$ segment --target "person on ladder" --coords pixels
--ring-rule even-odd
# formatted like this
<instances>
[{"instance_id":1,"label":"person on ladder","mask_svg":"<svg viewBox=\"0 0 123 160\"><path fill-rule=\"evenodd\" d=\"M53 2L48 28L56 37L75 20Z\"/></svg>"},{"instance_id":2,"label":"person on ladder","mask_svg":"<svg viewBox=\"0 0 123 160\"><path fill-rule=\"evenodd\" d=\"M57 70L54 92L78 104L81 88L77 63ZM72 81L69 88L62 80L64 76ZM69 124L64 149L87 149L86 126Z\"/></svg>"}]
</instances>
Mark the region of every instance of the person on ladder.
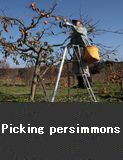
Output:
<instances>
[{"instance_id":1,"label":"person on ladder","mask_svg":"<svg viewBox=\"0 0 123 160\"><path fill-rule=\"evenodd\" d=\"M81 58L82 64L82 69L83 69L85 74L87 75L88 81L89 81L91 86L92 86L92 78L90 74L88 65L86 61L84 61L82 57L83 57L84 52L83 50L84 46L91 45L87 36L87 30L84 26L82 22L79 20L72 20L72 23L71 23L66 20L65 22L64 20L64 26L67 27L67 26L71 27L72 32L71 33L70 40L71 38L70 43L70 45L77 45L79 46L81 55L79 55L79 53L78 48L75 48L75 50L79 58ZM78 82L77 86L72 87L74 88L86 88L84 84L84 82L80 72L80 69L77 59L75 52L74 51L73 56L72 67L73 71L77 78Z\"/></svg>"}]
</instances>

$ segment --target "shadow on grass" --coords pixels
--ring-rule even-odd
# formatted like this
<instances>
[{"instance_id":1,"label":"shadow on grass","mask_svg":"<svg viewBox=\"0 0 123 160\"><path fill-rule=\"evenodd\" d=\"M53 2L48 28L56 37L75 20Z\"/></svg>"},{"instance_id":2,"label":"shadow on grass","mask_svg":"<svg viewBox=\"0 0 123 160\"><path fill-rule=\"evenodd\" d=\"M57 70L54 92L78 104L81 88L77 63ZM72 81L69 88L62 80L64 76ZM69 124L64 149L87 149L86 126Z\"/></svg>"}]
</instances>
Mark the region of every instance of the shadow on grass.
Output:
<instances>
[{"instance_id":1,"label":"shadow on grass","mask_svg":"<svg viewBox=\"0 0 123 160\"><path fill-rule=\"evenodd\" d=\"M0 92L0 102L46 102L46 101L43 96L39 95L39 94L35 96L35 101L32 101L30 98L30 94L21 94L15 95L7 94Z\"/></svg>"},{"instance_id":2,"label":"shadow on grass","mask_svg":"<svg viewBox=\"0 0 123 160\"><path fill-rule=\"evenodd\" d=\"M98 98L99 97L103 100L101 101L108 102L123 102L123 94L120 92L112 92L114 93L111 92L107 94L98 94Z\"/></svg>"},{"instance_id":3,"label":"shadow on grass","mask_svg":"<svg viewBox=\"0 0 123 160\"><path fill-rule=\"evenodd\" d=\"M30 97L30 95L28 94L22 94L15 96L16 95L7 94L6 92L6 94L2 92L0 92L0 102L28 102Z\"/></svg>"}]
</instances>

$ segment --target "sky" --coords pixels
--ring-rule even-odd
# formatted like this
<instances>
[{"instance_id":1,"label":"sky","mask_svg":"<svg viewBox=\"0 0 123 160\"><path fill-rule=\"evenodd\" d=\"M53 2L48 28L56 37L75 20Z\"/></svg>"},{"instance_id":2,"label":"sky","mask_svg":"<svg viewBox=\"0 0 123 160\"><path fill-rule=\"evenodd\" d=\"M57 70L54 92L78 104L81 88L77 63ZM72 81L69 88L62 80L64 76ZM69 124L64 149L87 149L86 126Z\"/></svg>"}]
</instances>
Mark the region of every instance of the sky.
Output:
<instances>
[{"instance_id":1,"label":"sky","mask_svg":"<svg viewBox=\"0 0 123 160\"><path fill-rule=\"evenodd\" d=\"M59 3L56 9L56 14L63 15L74 19L78 19L80 15L80 10L83 16L87 17L95 22L99 21L98 25L97 23L98 28L103 29L110 29L114 30L123 29L123 22L122 18L123 12L123 0L55 0ZM18 17L28 22L29 17L31 17L32 12L27 8L31 2L34 2L31 0L0 0L0 10L4 10L4 14L14 17ZM123 35L112 34L110 33L106 33L99 36L96 36L93 41L96 43L101 43L108 46L113 46L111 47L115 48L119 45L118 52L118 56L119 60L123 60L122 49L123 51ZM35 0L35 1L39 7L40 8L47 8L51 6L54 2L54 0ZM11 60L9 60L10 66L15 66L13 65ZM15 35L16 37L16 33L12 33ZM2 14L1 11L0 14Z\"/></svg>"}]
</instances>

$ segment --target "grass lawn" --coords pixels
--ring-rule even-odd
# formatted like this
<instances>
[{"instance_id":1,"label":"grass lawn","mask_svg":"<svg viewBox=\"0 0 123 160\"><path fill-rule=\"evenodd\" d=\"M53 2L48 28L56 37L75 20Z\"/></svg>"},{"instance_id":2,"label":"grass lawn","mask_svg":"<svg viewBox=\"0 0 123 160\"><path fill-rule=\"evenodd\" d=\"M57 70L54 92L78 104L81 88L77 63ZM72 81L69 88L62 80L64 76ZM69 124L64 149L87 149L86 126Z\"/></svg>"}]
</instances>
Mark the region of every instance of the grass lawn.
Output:
<instances>
[{"instance_id":1,"label":"grass lawn","mask_svg":"<svg viewBox=\"0 0 123 160\"><path fill-rule=\"evenodd\" d=\"M0 88L0 102L31 102L30 99L30 88L29 86L19 85L14 86L8 85L1 85ZM115 102L123 102L123 93L121 92L120 91L119 87L113 84L110 84L108 85L97 82L95 82L93 86L94 86L93 89L94 92L98 102L110 102L108 103ZM72 89L72 87L69 91L68 88L64 88L61 84L58 89L57 95L55 101L58 102L89 102L90 100L89 96L86 89ZM45 100L45 98L41 89L39 86L36 92L35 101L38 102L44 102ZM47 92L50 98L51 99L54 87L50 87L49 89L47 86ZM67 93L69 92L70 94Z\"/></svg>"}]
</instances>

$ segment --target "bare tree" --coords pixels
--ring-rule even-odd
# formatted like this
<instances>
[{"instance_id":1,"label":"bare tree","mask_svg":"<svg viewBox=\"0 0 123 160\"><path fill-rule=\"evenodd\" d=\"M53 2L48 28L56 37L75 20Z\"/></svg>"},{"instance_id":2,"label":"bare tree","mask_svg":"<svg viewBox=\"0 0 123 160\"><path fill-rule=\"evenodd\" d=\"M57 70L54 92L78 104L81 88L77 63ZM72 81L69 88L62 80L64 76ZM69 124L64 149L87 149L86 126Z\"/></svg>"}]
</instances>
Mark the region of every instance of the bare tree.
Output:
<instances>
[{"instance_id":1,"label":"bare tree","mask_svg":"<svg viewBox=\"0 0 123 160\"><path fill-rule=\"evenodd\" d=\"M54 59L52 54L54 51L53 46L49 44L48 40L47 40L49 37L58 35L64 32L60 31L56 33L55 31L55 27L59 25L59 21L63 21L64 17L54 15L53 13L57 5L56 3L48 10L42 10L37 7L35 3L31 3L30 7L35 14L31 19L31 20L30 24L26 25L21 19L9 17L10 16L0 16L0 22L2 26L2 29L0 33L0 48L5 58L6 57L11 56L16 64L18 64L18 57L29 63L33 63L35 68L32 82L31 91L31 100L34 100L35 93L36 91L36 87L38 80L38 78L43 76L45 74L41 75L40 74L40 69L41 65L46 65L44 73L54 64L56 59ZM14 41L11 35L9 40L8 40L2 36L3 31L8 32L10 27L14 28L15 27L17 28L19 33L19 37L15 40Z\"/></svg>"}]
</instances>

